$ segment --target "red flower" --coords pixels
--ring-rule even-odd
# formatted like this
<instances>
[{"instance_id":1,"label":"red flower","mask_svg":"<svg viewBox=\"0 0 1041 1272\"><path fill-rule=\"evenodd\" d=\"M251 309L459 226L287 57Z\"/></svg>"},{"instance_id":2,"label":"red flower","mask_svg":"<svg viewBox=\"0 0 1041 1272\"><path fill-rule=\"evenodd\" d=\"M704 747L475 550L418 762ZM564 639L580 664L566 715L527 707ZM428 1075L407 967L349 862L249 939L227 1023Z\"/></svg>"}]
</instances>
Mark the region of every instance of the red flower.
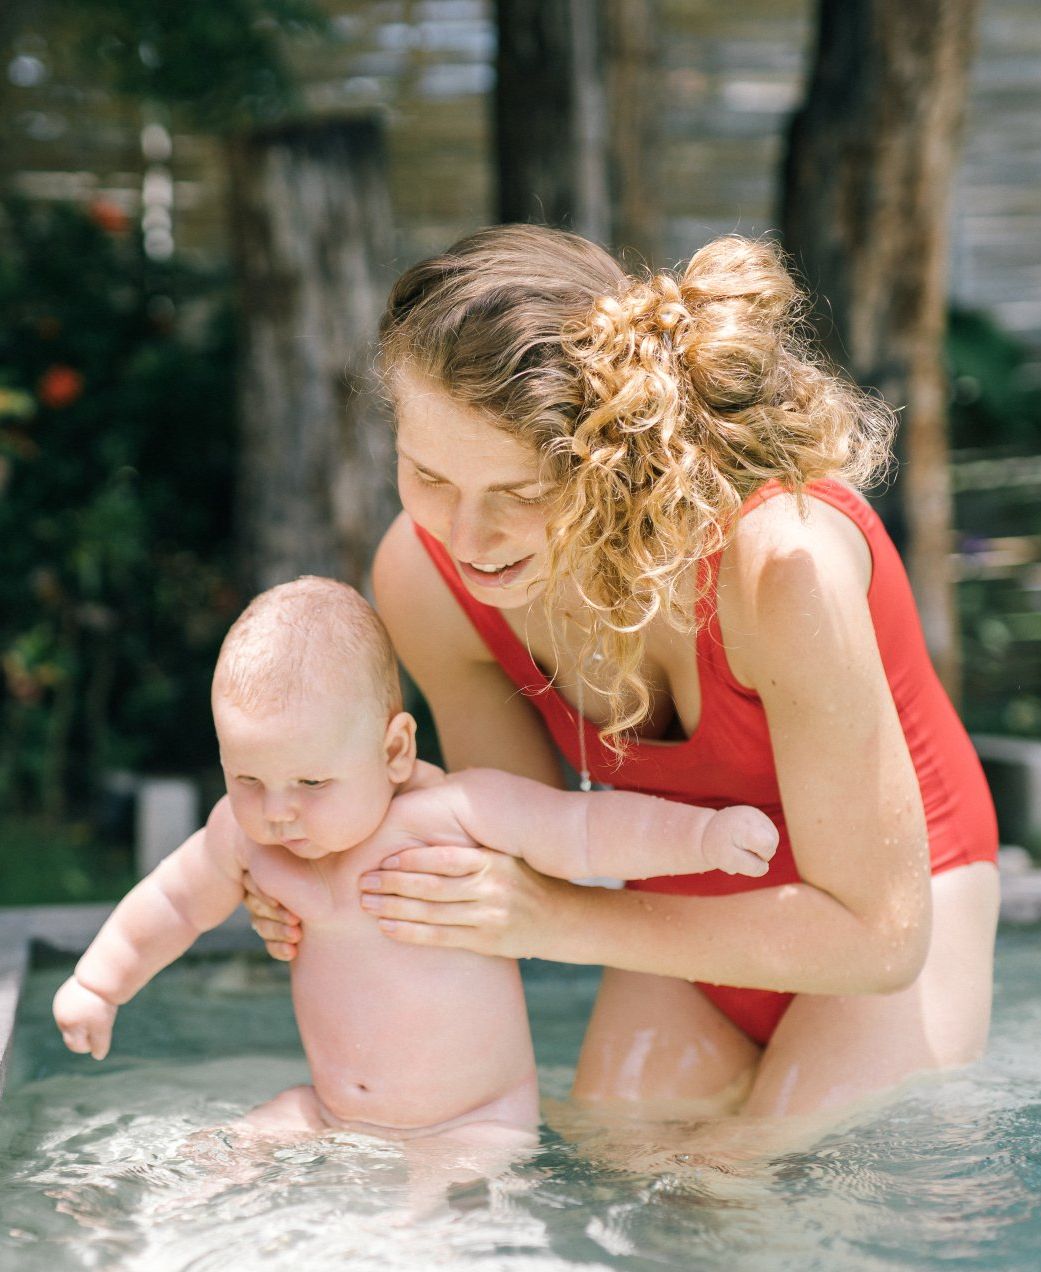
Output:
<instances>
[{"instance_id":1,"label":"red flower","mask_svg":"<svg viewBox=\"0 0 1041 1272\"><path fill-rule=\"evenodd\" d=\"M89 203L88 212L91 220L100 228L109 233L116 234L125 233L129 228L130 224L129 219L123 209L109 199L98 198Z\"/></svg>"},{"instance_id":2,"label":"red flower","mask_svg":"<svg viewBox=\"0 0 1041 1272\"><path fill-rule=\"evenodd\" d=\"M44 405L52 409L62 409L74 403L82 394L84 387L84 379L80 372L66 365L51 365L43 375L37 385L37 396Z\"/></svg>"}]
</instances>

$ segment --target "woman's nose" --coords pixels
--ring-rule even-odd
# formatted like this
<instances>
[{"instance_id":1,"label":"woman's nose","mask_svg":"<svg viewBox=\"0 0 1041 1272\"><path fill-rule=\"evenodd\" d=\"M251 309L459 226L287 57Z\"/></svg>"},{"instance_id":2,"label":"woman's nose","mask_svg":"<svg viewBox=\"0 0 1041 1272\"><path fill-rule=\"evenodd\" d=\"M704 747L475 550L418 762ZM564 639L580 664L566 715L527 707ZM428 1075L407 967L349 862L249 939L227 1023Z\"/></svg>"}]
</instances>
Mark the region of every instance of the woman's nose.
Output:
<instances>
[{"instance_id":1,"label":"woman's nose","mask_svg":"<svg viewBox=\"0 0 1041 1272\"><path fill-rule=\"evenodd\" d=\"M496 550L503 541L504 535L487 508L478 503L464 503L461 499L454 507L449 541L449 546L456 559L466 562L486 564L494 564Z\"/></svg>"}]
</instances>

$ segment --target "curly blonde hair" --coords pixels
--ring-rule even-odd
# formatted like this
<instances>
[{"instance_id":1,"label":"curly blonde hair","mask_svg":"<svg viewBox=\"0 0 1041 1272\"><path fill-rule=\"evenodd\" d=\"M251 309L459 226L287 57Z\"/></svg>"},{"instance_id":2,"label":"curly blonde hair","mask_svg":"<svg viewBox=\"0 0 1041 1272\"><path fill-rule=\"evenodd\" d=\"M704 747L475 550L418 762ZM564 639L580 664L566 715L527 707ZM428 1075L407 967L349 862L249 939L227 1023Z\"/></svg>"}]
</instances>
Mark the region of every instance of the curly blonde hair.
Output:
<instances>
[{"instance_id":1,"label":"curly blonde hair","mask_svg":"<svg viewBox=\"0 0 1041 1272\"><path fill-rule=\"evenodd\" d=\"M808 305L775 244L728 235L698 250L682 274L664 271L633 279L602 249L572 234L539 226L507 225L481 230L402 274L391 293L380 329L380 366L387 377L405 365L427 375L463 404L484 411L496 426L534 446L558 490L549 526L547 610L551 612L563 581L579 588L588 618L578 674L599 653L598 687L607 693L611 715L600 736L620 756L626 736L650 714L650 692L640 672L648 625L659 613L680 630L693 631L698 600L708 586L707 572L697 566L727 545L745 499L771 479L800 497L807 482L834 476L862 489L887 468L894 418L888 407L843 377L813 346L805 321Z\"/></svg>"}]
</instances>

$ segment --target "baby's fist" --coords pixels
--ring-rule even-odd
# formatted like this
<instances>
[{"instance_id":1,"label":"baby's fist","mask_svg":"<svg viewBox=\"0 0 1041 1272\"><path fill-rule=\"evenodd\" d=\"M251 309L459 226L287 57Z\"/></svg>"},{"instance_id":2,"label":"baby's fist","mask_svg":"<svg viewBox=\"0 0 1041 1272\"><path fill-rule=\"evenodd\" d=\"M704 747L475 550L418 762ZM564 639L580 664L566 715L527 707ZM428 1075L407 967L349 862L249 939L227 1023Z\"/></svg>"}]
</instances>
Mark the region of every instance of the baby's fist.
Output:
<instances>
[{"instance_id":1,"label":"baby's fist","mask_svg":"<svg viewBox=\"0 0 1041 1272\"><path fill-rule=\"evenodd\" d=\"M780 837L774 824L762 811L750 806L731 806L717 811L710 821L703 837L703 852L708 869L717 869L729 874L739 874L756 877L766 874Z\"/></svg>"},{"instance_id":2,"label":"baby's fist","mask_svg":"<svg viewBox=\"0 0 1041 1272\"><path fill-rule=\"evenodd\" d=\"M58 990L53 1001L53 1014L66 1046L76 1053L89 1053L99 1061L106 1056L110 1046L113 1023L117 1012L117 1008L83 985L73 975Z\"/></svg>"}]
</instances>

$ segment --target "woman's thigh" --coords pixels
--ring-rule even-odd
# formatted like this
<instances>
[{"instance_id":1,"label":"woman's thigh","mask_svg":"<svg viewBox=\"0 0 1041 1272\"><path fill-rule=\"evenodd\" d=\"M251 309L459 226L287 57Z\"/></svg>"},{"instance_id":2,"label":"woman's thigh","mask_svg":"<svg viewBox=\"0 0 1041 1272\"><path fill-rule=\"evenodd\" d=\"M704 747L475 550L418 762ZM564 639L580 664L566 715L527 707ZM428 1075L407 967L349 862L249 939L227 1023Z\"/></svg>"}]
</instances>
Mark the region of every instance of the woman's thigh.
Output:
<instances>
[{"instance_id":1,"label":"woman's thigh","mask_svg":"<svg viewBox=\"0 0 1041 1272\"><path fill-rule=\"evenodd\" d=\"M961 1066L979 1058L985 1046L991 1007L994 939L998 907L998 872L988 863L976 863L934 876L932 935L929 954L921 974L909 988L889 995L835 996L797 995L762 1056L752 1090L742 1112L752 1116L776 1116L836 1109L893 1086L915 1073Z\"/></svg>"},{"instance_id":2,"label":"woman's thigh","mask_svg":"<svg viewBox=\"0 0 1041 1272\"><path fill-rule=\"evenodd\" d=\"M595 1101L704 1101L705 1113L724 1112L739 1106L750 1087L761 1050L695 987L687 981L606 968L578 1063L573 1093L577 1099Z\"/></svg>"}]
</instances>

